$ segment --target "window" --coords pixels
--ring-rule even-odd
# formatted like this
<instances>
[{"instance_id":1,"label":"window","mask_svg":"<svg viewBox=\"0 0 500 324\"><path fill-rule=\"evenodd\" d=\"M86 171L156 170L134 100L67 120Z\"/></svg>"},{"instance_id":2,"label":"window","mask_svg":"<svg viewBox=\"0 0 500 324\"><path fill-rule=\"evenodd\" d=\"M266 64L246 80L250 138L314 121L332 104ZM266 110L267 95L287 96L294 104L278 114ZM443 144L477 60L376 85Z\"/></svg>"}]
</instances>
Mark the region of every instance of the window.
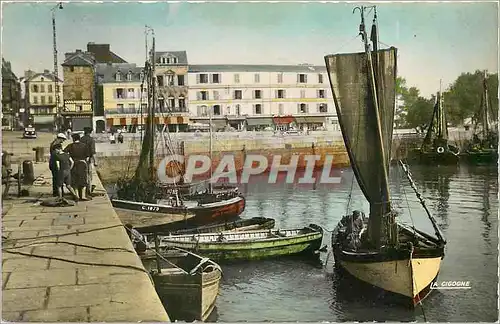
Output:
<instances>
[{"instance_id":1,"label":"window","mask_svg":"<svg viewBox=\"0 0 500 324\"><path fill-rule=\"evenodd\" d=\"M262 105L260 104L255 104L254 109L254 113L258 115L262 114Z\"/></svg>"},{"instance_id":2,"label":"window","mask_svg":"<svg viewBox=\"0 0 500 324\"><path fill-rule=\"evenodd\" d=\"M134 88L129 88L127 92L127 98L133 99L134 97L135 99L135 93Z\"/></svg>"},{"instance_id":3,"label":"window","mask_svg":"<svg viewBox=\"0 0 500 324\"><path fill-rule=\"evenodd\" d=\"M240 107L241 108L239 104L237 104L235 110L237 116L240 116L241 112L240 109L241 111Z\"/></svg>"},{"instance_id":4,"label":"window","mask_svg":"<svg viewBox=\"0 0 500 324\"><path fill-rule=\"evenodd\" d=\"M277 90L276 91L276 98L285 98L285 90L281 89Z\"/></svg>"},{"instance_id":5,"label":"window","mask_svg":"<svg viewBox=\"0 0 500 324\"><path fill-rule=\"evenodd\" d=\"M254 75L254 82L256 83L260 83L260 73L259 75L258 73Z\"/></svg>"},{"instance_id":6,"label":"window","mask_svg":"<svg viewBox=\"0 0 500 324\"><path fill-rule=\"evenodd\" d=\"M129 103L128 106L129 113L135 113L135 103Z\"/></svg>"},{"instance_id":7,"label":"window","mask_svg":"<svg viewBox=\"0 0 500 324\"><path fill-rule=\"evenodd\" d=\"M167 74L166 77L167 82L167 86L173 86L174 84L174 76L175 78L174 74Z\"/></svg>"},{"instance_id":8,"label":"window","mask_svg":"<svg viewBox=\"0 0 500 324\"><path fill-rule=\"evenodd\" d=\"M75 99L77 100L81 100L82 98L82 91L75 91Z\"/></svg>"},{"instance_id":9,"label":"window","mask_svg":"<svg viewBox=\"0 0 500 324\"><path fill-rule=\"evenodd\" d=\"M162 75L158 75L157 78L158 87L159 86L161 87L164 86L164 77Z\"/></svg>"},{"instance_id":10,"label":"window","mask_svg":"<svg viewBox=\"0 0 500 324\"><path fill-rule=\"evenodd\" d=\"M261 90L254 90L254 99L261 99L262 95L261 97Z\"/></svg>"},{"instance_id":11,"label":"window","mask_svg":"<svg viewBox=\"0 0 500 324\"><path fill-rule=\"evenodd\" d=\"M43 93L45 92L45 87L42 83L42 85L40 85L40 92Z\"/></svg>"},{"instance_id":12,"label":"window","mask_svg":"<svg viewBox=\"0 0 500 324\"><path fill-rule=\"evenodd\" d=\"M238 74L234 74L234 83L240 83L240 75Z\"/></svg>"},{"instance_id":13,"label":"window","mask_svg":"<svg viewBox=\"0 0 500 324\"><path fill-rule=\"evenodd\" d=\"M199 94L199 100L208 100L208 91L200 91Z\"/></svg>"},{"instance_id":14,"label":"window","mask_svg":"<svg viewBox=\"0 0 500 324\"><path fill-rule=\"evenodd\" d=\"M125 98L124 97L124 89L122 88L117 88L116 91L116 98L121 99Z\"/></svg>"},{"instance_id":15,"label":"window","mask_svg":"<svg viewBox=\"0 0 500 324\"><path fill-rule=\"evenodd\" d=\"M220 74L212 74L212 83L220 83Z\"/></svg>"},{"instance_id":16,"label":"window","mask_svg":"<svg viewBox=\"0 0 500 324\"><path fill-rule=\"evenodd\" d=\"M200 116L206 116L207 114L207 106L203 106L205 105L201 106L197 106L197 115Z\"/></svg>"},{"instance_id":17,"label":"window","mask_svg":"<svg viewBox=\"0 0 500 324\"><path fill-rule=\"evenodd\" d=\"M41 96L40 98L41 100L41 104L45 104L45 96Z\"/></svg>"},{"instance_id":18,"label":"window","mask_svg":"<svg viewBox=\"0 0 500 324\"><path fill-rule=\"evenodd\" d=\"M53 103L53 96L48 96L48 103L51 104Z\"/></svg>"},{"instance_id":19,"label":"window","mask_svg":"<svg viewBox=\"0 0 500 324\"><path fill-rule=\"evenodd\" d=\"M48 90L46 90L50 93L54 92L53 91L53 89L52 85L48 85Z\"/></svg>"},{"instance_id":20,"label":"window","mask_svg":"<svg viewBox=\"0 0 500 324\"><path fill-rule=\"evenodd\" d=\"M318 91L318 98L325 98L325 90L321 89L319 90Z\"/></svg>"},{"instance_id":21,"label":"window","mask_svg":"<svg viewBox=\"0 0 500 324\"><path fill-rule=\"evenodd\" d=\"M219 92L220 91L213 91L213 96L214 100L218 100L220 99Z\"/></svg>"},{"instance_id":22,"label":"window","mask_svg":"<svg viewBox=\"0 0 500 324\"><path fill-rule=\"evenodd\" d=\"M141 106L142 111L145 112L147 109L147 103L142 103Z\"/></svg>"},{"instance_id":23,"label":"window","mask_svg":"<svg viewBox=\"0 0 500 324\"><path fill-rule=\"evenodd\" d=\"M80 111L79 112L83 111L83 106L81 105L76 105L76 111Z\"/></svg>"},{"instance_id":24,"label":"window","mask_svg":"<svg viewBox=\"0 0 500 324\"><path fill-rule=\"evenodd\" d=\"M34 93L38 93L38 85L33 85L32 90Z\"/></svg>"},{"instance_id":25,"label":"window","mask_svg":"<svg viewBox=\"0 0 500 324\"><path fill-rule=\"evenodd\" d=\"M283 73L278 73L277 76L277 82L279 83L283 83Z\"/></svg>"},{"instance_id":26,"label":"window","mask_svg":"<svg viewBox=\"0 0 500 324\"><path fill-rule=\"evenodd\" d=\"M184 75L178 75L177 78L178 82L178 86L184 86L185 84L184 79Z\"/></svg>"},{"instance_id":27,"label":"window","mask_svg":"<svg viewBox=\"0 0 500 324\"><path fill-rule=\"evenodd\" d=\"M300 90L300 98L305 98L305 90Z\"/></svg>"},{"instance_id":28,"label":"window","mask_svg":"<svg viewBox=\"0 0 500 324\"><path fill-rule=\"evenodd\" d=\"M132 81L132 72L128 72L127 77L127 81Z\"/></svg>"},{"instance_id":29,"label":"window","mask_svg":"<svg viewBox=\"0 0 500 324\"><path fill-rule=\"evenodd\" d=\"M226 109L226 115L231 115L231 108L229 105Z\"/></svg>"},{"instance_id":30,"label":"window","mask_svg":"<svg viewBox=\"0 0 500 324\"><path fill-rule=\"evenodd\" d=\"M115 76L116 81L121 81L121 75L119 71L118 71Z\"/></svg>"},{"instance_id":31,"label":"window","mask_svg":"<svg viewBox=\"0 0 500 324\"><path fill-rule=\"evenodd\" d=\"M298 112L301 113L307 113L307 104L303 103L300 103L298 109L299 107Z\"/></svg>"},{"instance_id":32,"label":"window","mask_svg":"<svg viewBox=\"0 0 500 324\"><path fill-rule=\"evenodd\" d=\"M233 99L242 99L242 91L240 90L236 90L234 91L234 95Z\"/></svg>"},{"instance_id":33,"label":"window","mask_svg":"<svg viewBox=\"0 0 500 324\"><path fill-rule=\"evenodd\" d=\"M319 84L323 83L323 75L322 74L318 74L318 83L321 83Z\"/></svg>"},{"instance_id":34,"label":"window","mask_svg":"<svg viewBox=\"0 0 500 324\"><path fill-rule=\"evenodd\" d=\"M278 106L279 111L279 115L284 115L284 105L280 103Z\"/></svg>"},{"instance_id":35,"label":"window","mask_svg":"<svg viewBox=\"0 0 500 324\"><path fill-rule=\"evenodd\" d=\"M186 108L185 102L185 98L180 98L178 99L179 101L179 108L183 109Z\"/></svg>"},{"instance_id":36,"label":"window","mask_svg":"<svg viewBox=\"0 0 500 324\"><path fill-rule=\"evenodd\" d=\"M76 78L75 81L76 86L77 85L81 85L82 83L82 82L81 78Z\"/></svg>"},{"instance_id":37,"label":"window","mask_svg":"<svg viewBox=\"0 0 500 324\"><path fill-rule=\"evenodd\" d=\"M158 97L158 99L160 111L163 111L165 107L165 100L163 96L159 96L161 97Z\"/></svg>"},{"instance_id":38,"label":"window","mask_svg":"<svg viewBox=\"0 0 500 324\"><path fill-rule=\"evenodd\" d=\"M298 83L307 83L307 75L305 74L298 74Z\"/></svg>"},{"instance_id":39,"label":"window","mask_svg":"<svg viewBox=\"0 0 500 324\"><path fill-rule=\"evenodd\" d=\"M323 103L321 104L319 104L318 108L318 112L322 113L326 113L328 112L328 108L327 104Z\"/></svg>"},{"instance_id":40,"label":"window","mask_svg":"<svg viewBox=\"0 0 500 324\"><path fill-rule=\"evenodd\" d=\"M174 109L175 107L175 99L173 97L169 97L168 100L168 109Z\"/></svg>"},{"instance_id":41,"label":"window","mask_svg":"<svg viewBox=\"0 0 500 324\"><path fill-rule=\"evenodd\" d=\"M70 72L74 72L74 67L72 66L70 66Z\"/></svg>"},{"instance_id":42,"label":"window","mask_svg":"<svg viewBox=\"0 0 500 324\"><path fill-rule=\"evenodd\" d=\"M221 109L220 105L214 105L213 107L213 111L214 115L218 116L221 115Z\"/></svg>"},{"instance_id":43,"label":"window","mask_svg":"<svg viewBox=\"0 0 500 324\"><path fill-rule=\"evenodd\" d=\"M204 84L208 83L208 74L199 74L198 77L197 83Z\"/></svg>"},{"instance_id":44,"label":"window","mask_svg":"<svg viewBox=\"0 0 500 324\"><path fill-rule=\"evenodd\" d=\"M122 104L117 104L117 110L119 113L123 113L124 109L124 105Z\"/></svg>"}]
</instances>

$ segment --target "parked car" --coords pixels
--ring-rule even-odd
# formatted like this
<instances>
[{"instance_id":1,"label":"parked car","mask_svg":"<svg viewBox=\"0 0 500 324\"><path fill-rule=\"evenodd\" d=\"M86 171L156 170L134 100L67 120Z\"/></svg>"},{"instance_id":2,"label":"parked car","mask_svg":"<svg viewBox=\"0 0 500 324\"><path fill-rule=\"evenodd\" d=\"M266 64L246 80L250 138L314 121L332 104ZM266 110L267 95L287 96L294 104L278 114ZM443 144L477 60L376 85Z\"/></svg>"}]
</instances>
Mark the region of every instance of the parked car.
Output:
<instances>
[{"instance_id":1,"label":"parked car","mask_svg":"<svg viewBox=\"0 0 500 324\"><path fill-rule=\"evenodd\" d=\"M37 134L35 128L34 128L30 125L24 129L23 138L37 138Z\"/></svg>"}]
</instances>

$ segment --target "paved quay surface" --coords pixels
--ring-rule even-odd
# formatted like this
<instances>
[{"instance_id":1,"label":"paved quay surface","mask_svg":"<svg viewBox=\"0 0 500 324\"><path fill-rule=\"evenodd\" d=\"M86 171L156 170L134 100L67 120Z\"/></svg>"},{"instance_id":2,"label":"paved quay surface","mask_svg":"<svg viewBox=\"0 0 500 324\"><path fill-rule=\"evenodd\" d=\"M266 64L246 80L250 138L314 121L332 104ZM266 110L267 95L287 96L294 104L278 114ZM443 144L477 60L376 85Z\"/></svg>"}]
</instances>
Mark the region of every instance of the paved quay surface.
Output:
<instances>
[{"instance_id":1,"label":"paved quay surface","mask_svg":"<svg viewBox=\"0 0 500 324\"><path fill-rule=\"evenodd\" d=\"M111 321L134 322L161 322L170 321L148 276L107 196L94 197L92 201L79 203L70 207L46 207L39 205L39 201L51 197L51 176L47 163L34 163L36 181L34 185L28 188L30 193L29 197L16 198L16 186L11 186L11 197L3 201L2 218L2 319L7 321L38 322L72 321L79 322L106 322ZM104 193L104 189L94 173L94 181L97 186L95 191Z\"/></svg>"}]
</instances>

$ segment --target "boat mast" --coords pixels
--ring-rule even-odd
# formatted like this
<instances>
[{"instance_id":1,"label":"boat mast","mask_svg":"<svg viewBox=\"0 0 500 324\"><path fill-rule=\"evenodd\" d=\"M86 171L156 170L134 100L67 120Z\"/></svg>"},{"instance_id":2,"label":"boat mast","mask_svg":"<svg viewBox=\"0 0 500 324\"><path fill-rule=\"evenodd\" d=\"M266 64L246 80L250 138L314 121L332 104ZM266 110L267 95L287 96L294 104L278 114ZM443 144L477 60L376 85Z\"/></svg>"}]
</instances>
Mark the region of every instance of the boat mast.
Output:
<instances>
[{"instance_id":1,"label":"boat mast","mask_svg":"<svg viewBox=\"0 0 500 324\"><path fill-rule=\"evenodd\" d=\"M489 131L489 124L488 126L489 120L489 114L488 116L489 108L488 92L487 83L487 73L485 69L484 73L483 86L483 94L484 98L483 101L484 103L482 109L483 107L483 128L484 134L486 137Z\"/></svg>"},{"instance_id":2,"label":"boat mast","mask_svg":"<svg viewBox=\"0 0 500 324\"><path fill-rule=\"evenodd\" d=\"M209 188L209 192L212 193L213 191L212 181L213 173L212 165L213 153L213 149L212 144L213 146L212 139L212 111L209 107L209 147L210 167L210 171Z\"/></svg>"},{"instance_id":3,"label":"boat mast","mask_svg":"<svg viewBox=\"0 0 500 324\"><path fill-rule=\"evenodd\" d=\"M152 30L153 36L152 42L151 63L151 85L152 99L150 111L151 131L151 143L149 161L150 159L150 165L151 179L153 179L155 171L154 172L155 156L155 143L156 129L155 120L156 98L156 91L155 60L155 39L154 30Z\"/></svg>"},{"instance_id":4,"label":"boat mast","mask_svg":"<svg viewBox=\"0 0 500 324\"><path fill-rule=\"evenodd\" d=\"M384 147L382 133L382 129L379 111L379 103L377 89L375 72L372 60L372 55L365 28L364 17L364 12L367 7L362 6L354 8L354 11L359 8L361 16L360 33L363 39L368 65L369 79L373 101L373 106L376 122L377 139L376 141L379 147L380 157L380 166L382 170L381 179L381 187L382 201L378 202L371 202L370 215L372 222L368 223L375 228L369 229L370 239L375 244L380 245L381 236L385 222L383 216L391 211L388 181L387 162L386 153ZM377 39L373 37L376 32L372 32L372 40ZM376 206L376 211L372 216L372 211ZM374 53L378 56L377 52Z\"/></svg>"}]
</instances>

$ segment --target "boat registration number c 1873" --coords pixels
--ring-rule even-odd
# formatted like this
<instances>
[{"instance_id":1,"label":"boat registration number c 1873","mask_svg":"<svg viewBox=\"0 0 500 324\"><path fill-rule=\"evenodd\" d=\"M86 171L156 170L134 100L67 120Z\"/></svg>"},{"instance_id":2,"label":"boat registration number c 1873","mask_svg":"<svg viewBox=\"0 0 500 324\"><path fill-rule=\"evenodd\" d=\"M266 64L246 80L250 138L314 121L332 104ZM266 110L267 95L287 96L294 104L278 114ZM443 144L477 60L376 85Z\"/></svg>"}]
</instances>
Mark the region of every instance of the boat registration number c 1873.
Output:
<instances>
[{"instance_id":1,"label":"boat registration number c 1873","mask_svg":"<svg viewBox=\"0 0 500 324\"><path fill-rule=\"evenodd\" d=\"M148 211L150 211L155 212L160 210L160 208L155 206L141 206L141 210Z\"/></svg>"}]
</instances>

